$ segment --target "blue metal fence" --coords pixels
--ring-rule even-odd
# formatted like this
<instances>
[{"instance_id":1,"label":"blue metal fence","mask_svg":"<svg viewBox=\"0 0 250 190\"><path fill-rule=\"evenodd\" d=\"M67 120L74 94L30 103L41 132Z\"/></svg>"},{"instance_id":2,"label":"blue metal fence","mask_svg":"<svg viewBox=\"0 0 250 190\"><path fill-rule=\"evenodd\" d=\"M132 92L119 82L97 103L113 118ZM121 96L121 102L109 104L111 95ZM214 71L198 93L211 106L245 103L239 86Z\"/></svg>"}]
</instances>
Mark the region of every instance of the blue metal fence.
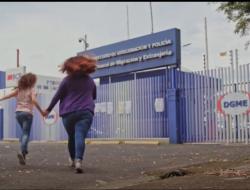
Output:
<instances>
[{"instance_id":1,"label":"blue metal fence","mask_svg":"<svg viewBox=\"0 0 250 190\"><path fill-rule=\"evenodd\" d=\"M235 69L230 67L214 69L206 71L187 73L179 72L177 77L178 85L178 89L180 89L180 116L181 140L182 142L213 143L249 143L250 135L250 112L239 114L223 114L217 111L217 105L218 101L223 95L238 92L245 92L246 94L250 92L250 64L242 65Z\"/></svg>"},{"instance_id":2,"label":"blue metal fence","mask_svg":"<svg viewBox=\"0 0 250 190\"><path fill-rule=\"evenodd\" d=\"M169 137L169 132L167 112L167 99L166 95L167 89L167 81L169 77L168 70L165 69L161 70L153 71L142 73L138 73L120 76L106 77L101 79L101 85L97 87L97 95L95 115L91 129L88 135L89 138L123 138L127 139L132 138ZM51 126L46 125L44 121L36 109L34 115L30 139L33 140L67 140L67 135L60 118L55 124ZM20 128L16 122L15 115L16 99L12 99L3 102L4 111L4 117L3 138L19 138L20 134ZM54 94L38 94L38 100L42 108L47 107L53 95ZM59 107L57 104L53 111L58 112ZM168 83L171 87L171 82Z\"/></svg>"},{"instance_id":3,"label":"blue metal fence","mask_svg":"<svg viewBox=\"0 0 250 190\"><path fill-rule=\"evenodd\" d=\"M107 81L103 84L97 87L97 95L95 115L89 138L131 138L164 137L168 137L167 113L166 104L166 69L162 70L143 73L136 73L131 75L111 77L107 83ZM163 110L156 110L158 106L164 106ZM155 104L157 100L159 103Z\"/></svg>"},{"instance_id":4,"label":"blue metal fence","mask_svg":"<svg viewBox=\"0 0 250 190\"><path fill-rule=\"evenodd\" d=\"M250 92L250 64L239 66L237 71L231 68L222 68L206 71L187 73L173 69L165 69L147 72L139 72L125 75L121 75L100 78L100 84L97 88L97 95L95 115L91 129L88 135L89 138L122 138L126 139L133 138L152 138L169 137L171 143L177 143L181 142L186 143L191 142L226 143L248 143L250 136L250 113L230 116L218 113L216 109L216 105L220 96L226 93L237 92ZM35 111L33 124L31 134L31 140L67 140L67 135L60 118L54 125L47 126L37 111ZM2 134L4 138L18 138L20 131L15 119L15 100L13 99L2 103L4 110L4 121ZM53 95L54 94L39 94L38 100L43 108L47 107ZM58 104L54 109L58 114ZM0 139L1 137L1 122L0 124Z\"/></svg>"},{"instance_id":5,"label":"blue metal fence","mask_svg":"<svg viewBox=\"0 0 250 190\"><path fill-rule=\"evenodd\" d=\"M211 92L216 90L216 85L219 79L214 76L206 76L203 72L191 73L178 72L177 77L177 87L179 90L180 112L179 114L181 123L180 124L180 134L182 142L202 142L209 141L211 142L215 140L215 136L214 132L215 130L215 126L211 119L215 117L216 111L216 107L214 107L216 104L215 95ZM211 107L210 104L214 104ZM214 101L209 101L212 99Z\"/></svg>"}]
</instances>

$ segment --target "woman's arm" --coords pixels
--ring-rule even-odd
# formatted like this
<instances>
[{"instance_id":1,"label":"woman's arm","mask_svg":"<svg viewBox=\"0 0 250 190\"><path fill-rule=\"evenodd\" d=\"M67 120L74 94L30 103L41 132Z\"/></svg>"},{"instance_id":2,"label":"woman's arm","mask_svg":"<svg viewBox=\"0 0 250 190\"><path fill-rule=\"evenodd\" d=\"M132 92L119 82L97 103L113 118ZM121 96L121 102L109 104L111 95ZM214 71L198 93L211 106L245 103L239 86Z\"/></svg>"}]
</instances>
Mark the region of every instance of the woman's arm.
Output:
<instances>
[{"instance_id":1,"label":"woman's arm","mask_svg":"<svg viewBox=\"0 0 250 190\"><path fill-rule=\"evenodd\" d=\"M18 93L18 92L17 88L16 90L9 94L1 98L0 97L0 101L8 99L14 97L16 97Z\"/></svg>"},{"instance_id":2,"label":"woman's arm","mask_svg":"<svg viewBox=\"0 0 250 190\"><path fill-rule=\"evenodd\" d=\"M52 112L51 111L60 99L64 96L66 88L65 90L65 84L66 80L64 79L61 83L56 93L52 99L49 106L48 107L45 111L48 116L48 113Z\"/></svg>"}]
</instances>

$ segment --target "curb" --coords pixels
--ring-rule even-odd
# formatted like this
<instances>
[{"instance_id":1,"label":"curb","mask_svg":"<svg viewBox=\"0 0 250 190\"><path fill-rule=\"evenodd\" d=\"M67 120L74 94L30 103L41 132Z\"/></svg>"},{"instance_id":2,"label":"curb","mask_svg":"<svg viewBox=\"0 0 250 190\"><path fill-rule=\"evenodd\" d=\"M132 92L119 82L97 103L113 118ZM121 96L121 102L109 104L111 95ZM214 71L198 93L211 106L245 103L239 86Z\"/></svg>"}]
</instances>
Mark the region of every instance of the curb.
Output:
<instances>
[{"instance_id":1,"label":"curb","mask_svg":"<svg viewBox=\"0 0 250 190\"><path fill-rule=\"evenodd\" d=\"M168 138L162 139L157 139L144 138L140 139L86 139L86 144L95 145L109 145L107 144L114 145L122 144L133 145L156 145L165 144L169 144L169 140ZM30 142L36 144L43 143L62 144L67 144L67 140L63 141L55 141L47 140L49 141L42 140L44 141L32 141ZM3 139L2 143L14 143L19 142L19 139L17 138L6 138L8 139Z\"/></svg>"},{"instance_id":2,"label":"curb","mask_svg":"<svg viewBox=\"0 0 250 190\"><path fill-rule=\"evenodd\" d=\"M85 143L87 144L99 145L104 144L120 144L123 142L119 141L111 141L113 140L107 141L94 141L90 140Z\"/></svg>"},{"instance_id":3,"label":"curb","mask_svg":"<svg viewBox=\"0 0 250 190\"><path fill-rule=\"evenodd\" d=\"M162 143L159 141L147 141L143 140L145 141L124 141L123 144L136 144L140 145L141 143L141 145L145 144L150 145L158 145Z\"/></svg>"},{"instance_id":4,"label":"curb","mask_svg":"<svg viewBox=\"0 0 250 190\"><path fill-rule=\"evenodd\" d=\"M19 142L19 139L17 138L6 138L2 140L2 142L9 143L14 143L12 142L16 143L14 142Z\"/></svg>"}]
</instances>

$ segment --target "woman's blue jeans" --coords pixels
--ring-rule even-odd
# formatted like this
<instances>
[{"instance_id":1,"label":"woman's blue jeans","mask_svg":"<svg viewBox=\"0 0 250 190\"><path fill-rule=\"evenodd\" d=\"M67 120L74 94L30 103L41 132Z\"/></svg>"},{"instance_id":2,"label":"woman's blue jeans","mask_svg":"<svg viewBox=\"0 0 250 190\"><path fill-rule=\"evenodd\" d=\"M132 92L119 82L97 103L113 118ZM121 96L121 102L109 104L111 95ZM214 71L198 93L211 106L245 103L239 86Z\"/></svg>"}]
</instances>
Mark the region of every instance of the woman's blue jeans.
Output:
<instances>
[{"instance_id":1,"label":"woman's blue jeans","mask_svg":"<svg viewBox=\"0 0 250 190\"><path fill-rule=\"evenodd\" d=\"M28 154L28 145L30 134L33 119L33 115L27 112L17 111L16 114L16 118L22 130L22 131L19 141L20 139L21 152L24 154Z\"/></svg>"},{"instance_id":2,"label":"woman's blue jeans","mask_svg":"<svg viewBox=\"0 0 250 190\"><path fill-rule=\"evenodd\" d=\"M90 111L86 110L84 111L76 111L62 116L62 119L63 123L68 135L68 149L72 160L77 159L83 160L83 157L85 149L85 139L90 128L93 120L93 113Z\"/></svg>"}]
</instances>

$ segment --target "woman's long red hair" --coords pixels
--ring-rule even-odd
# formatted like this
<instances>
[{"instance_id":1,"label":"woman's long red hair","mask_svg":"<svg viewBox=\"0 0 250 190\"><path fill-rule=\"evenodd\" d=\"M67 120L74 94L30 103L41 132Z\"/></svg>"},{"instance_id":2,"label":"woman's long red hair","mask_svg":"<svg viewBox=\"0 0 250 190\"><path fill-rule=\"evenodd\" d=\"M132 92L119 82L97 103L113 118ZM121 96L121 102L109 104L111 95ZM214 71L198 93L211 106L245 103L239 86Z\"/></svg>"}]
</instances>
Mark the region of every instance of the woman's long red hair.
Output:
<instances>
[{"instance_id":1,"label":"woman's long red hair","mask_svg":"<svg viewBox=\"0 0 250 190\"><path fill-rule=\"evenodd\" d=\"M95 72L96 68L96 65L97 61L93 57L87 56L75 56L67 59L62 65L60 70L64 73L65 72L70 75L81 72L85 74L89 74Z\"/></svg>"}]
</instances>

